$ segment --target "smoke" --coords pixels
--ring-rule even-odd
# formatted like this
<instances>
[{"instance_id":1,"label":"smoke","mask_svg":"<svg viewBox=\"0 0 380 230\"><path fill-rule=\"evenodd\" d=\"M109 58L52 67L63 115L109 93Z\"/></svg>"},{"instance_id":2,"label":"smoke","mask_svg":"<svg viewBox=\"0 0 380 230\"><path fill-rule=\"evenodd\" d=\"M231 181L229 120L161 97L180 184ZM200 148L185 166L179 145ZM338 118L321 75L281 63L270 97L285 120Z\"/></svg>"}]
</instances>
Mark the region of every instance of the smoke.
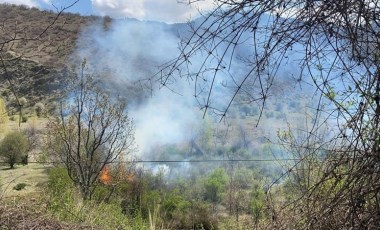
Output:
<instances>
[{"instance_id":1,"label":"smoke","mask_svg":"<svg viewBox=\"0 0 380 230\"><path fill-rule=\"evenodd\" d=\"M191 127L198 122L196 120L200 118L200 114L195 113L194 106L188 98L190 97L179 96L167 91L160 91L141 106L131 109L129 114L133 117L136 124L136 137L139 147L142 152L146 152L152 150L153 147L166 144L177 144L189 140Z\"/></svg>"},{"instance_id":2,"label":"smoke","mask_svg":"<svg viewBox=\"0 0 380 230\"><path fill-rule=\"evenodd\" d=\"M171 80L170 89L163 87L151 77L160 69L162 64L178 56L178 44L180 40L177 29L183 32L187 30L187 25L183 24L170 25L154 22L143 22L132 19L126 20L117 20L109 24L105 20L89 27L84 30L77 44L78 48L72 59L76 63L86 57L90 70L100 75L105 87L112 90L113 94L127 98L130 118L133 118L136 128L136 141L139 151L135 154L143 160L158 159L159 147L167 145L183 145L194 140L194 135L199 134L198 130L202 125L202 115L198 103L202 104L207 97L210 81L202 81L198 88L204 91L197 95L200 101L196 101L194 97L194 83L179 77ZM283 81L277 82L273 95L278 94L274 101L269 101L265 109L271 111L261 117L262 131L254 127L258 118L251 115L246 119L241 117L242 112L238 106L229 108L238 114L235 120L241 124L234 124L245 128L247 143L255 142L250 147L261 148L262 143L257 139L266 135L268 130L274 134L277 129L286 128L289 123L300 122L300 117L290 114L291 119L287 119L288 113L299 113L296 107L290 109L291 92L289 98L284 95L285 88L294 88L286 84L290 78L283 75L290 75L294 65L282 66L282 77ZM241 75L248 67L241 60L252 53L247 49L237 50L229 72L219 72L212 92L210 105L224 109L232 97L241 79L234 77ZM192 58L190 68L196 69L203 65L202 58ZM241 137L233 130L226 143L231 145ZM178 159L173 155L165 154L165 160ZM247 88L247 92L256 94L261 91ZM212 79L212 74L202 76L208 80ZM208 63L215 66L216 58ZM258 154L253 149L249 150L250 154ZM274 111L277 106L282 111ZM151 84L148 88L146 83ZM245 99L239 95L241 100Z\"/></svg>"},{"instance_id":3,"label":"smoke","mask_svg":"<svg viewBox=\"0 0 380 230\"><path fill-rule=\"evenodd\" d=\"M159 83L153 81L150 89L145 86L145 81L158 71L158 66L177 55L177 44L179 40L170 30L168 25L160 23L148 23L135 20L123 20L114 22L110 28L106 28L100 23L84 30L78 44L78 48L72 60L86 59L90 69L99 75L107 88L112 90L116 94L127 98L129 106L129 115L134 121L136 128L135 136L139 151L137 155L141 157L158 146L168 144L177 144L185 142L191 134L191 127L198 126L197 123L201 121L201 116L197 110L192 95L192 89L186 81L179 81L171 84L170 89L164 88L159 89Z\"/></svg>"}]
</instances>

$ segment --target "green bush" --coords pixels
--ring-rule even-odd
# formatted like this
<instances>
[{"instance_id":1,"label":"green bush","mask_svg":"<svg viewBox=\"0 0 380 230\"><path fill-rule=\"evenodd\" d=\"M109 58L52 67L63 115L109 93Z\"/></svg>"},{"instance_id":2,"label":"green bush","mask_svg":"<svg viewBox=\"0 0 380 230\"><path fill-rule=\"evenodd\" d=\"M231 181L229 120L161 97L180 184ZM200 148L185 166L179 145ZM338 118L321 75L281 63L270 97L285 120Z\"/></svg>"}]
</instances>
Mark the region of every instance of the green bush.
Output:
<instances>
[{"instance_id":1,"label":"green bush","mask_svg":"<svg viewBox=\"0 0 380 230\"><path fill-rule=\"evenodd\" d=\"M18 183L17 185L13 187L13 189L19 191L23 189L28 185L24 183Z\"/></svg>"},{"instance_id":2,"label":"green bush","mask_svg":"<svg viewBox=\"0 0 380 230\"><path fill-rule=\"evenodd\" d=\"M23 115L22 118L22 122L25 123L28 121L28 117Z\"/></svg>"},{"instance_id":3,"label":"green bush","mask_svg":"<svg viewBox=\"0 0 380 230\"><path fill-rule=\"evenodd\" d=\"M28 164L28 158L29 158L28 154L21 156L21 164L26 165Z\"/></svg>"},{"instance_id":4,"label":"green bush","mask_svg":"<svg viewBox=\"0 0 380 230\"><path fill-rule=\"evenodd\" d=\"M35 110L38 117L39 117L44 113L45 109L45 108L44 104L43 104L39 102L40 103L36 103L35 106Z\"/></svg>"},{"instance_id":5,"label":"green bush","mask_svg":"<svg viewBox=\"0 0 380 230\"><path fill-rule=\"evenodd\" d=\"M0 155L3 156L7 163L9 164L10 168L14 168L14 164L21 161L22 156L25 155L28 149L28 141L27 139L22 133L18 132L9 132L0 143Z\"/></svg>"},{"instance_id":6,"label":"green bush","mask_svg":"<svg viewBox=\"0 0 380 230\"><path fill-rule=\"evenodd\" d=\"M110 195L112 188L109 186L103 185L99 185L97 186L96 186L92 195L92 198L93 200L101 202L102 201L107 201L107 197Z\"/></svg>"},{"instance_id":7,"label":"green bush","mask_svg":"<svg viewBox=\"0 0 380 230\"><path fill-rule=\"evenodd\" d=\"M205 200L209 200L215 204L221 200L221 196L224 191L226 187L227 179L228 181L227 175L224 169L223 168L219 168L214 170L211 174L207 176L204 186L205 186L205 192L204 196Z\"/></svg>"},{"instance_id":8,"label":"green bush","mask_svg":"<svg viewBox=\"0 0 380 230\"><path fill-rule=\"evenodd\" d=\"M179 218L178 214L182 217L181 222L182 220L181 225L178 226L178 228L185 229L209 230L214 229L218 229L218 222L216 218L213 214L212 207L211 209L210 205L200 201L194 201L191 205L187 210L186 212L180 213L176 213L176 218Z\"/></svg>"},{"instance_id":9,"label":"green bush","mask_svg":"<svg viewBox=\"0 0 380 230\"><path fill-rule=\"evenodd\" d=\"M4 89L1 94L3 97L8 97L10 93L10 90L8 89Z\"/></svg>"},{"instance_id":10,"label":"green bush","mask_svg":"<svg viewBox=\"0 0 380 230\"><path fill-rule=\"evenodd\" d=\"M66 189L72 188L75 186L74 185L68 174L66 169L62 167L53 167L55 168L50 168L48 171L48 191L51 193L60 195L59 194Z\"/></svg>"},{"instance_id":11,"label":"green bush","mask_svg":"<svg viewBox=\"0 0 380 230\"><path fill-rule=\"evenodd\" d=\"M48 181L46 189L48 205L48 211L52 213L56 219L60 221L75 222L91 226L96 226L100 229L125 229L129 230L136 229L148 229L146 221L139 217L137 217L132 220L122 214L122 212L119 201L117 199L113 199L106 203L101 201L109 190L105 186L99 185L94 193L96 199L83 201L79 190L69 177L66 169L62 167L55 167L48 170Z\"/></svg>"}]
</instances>

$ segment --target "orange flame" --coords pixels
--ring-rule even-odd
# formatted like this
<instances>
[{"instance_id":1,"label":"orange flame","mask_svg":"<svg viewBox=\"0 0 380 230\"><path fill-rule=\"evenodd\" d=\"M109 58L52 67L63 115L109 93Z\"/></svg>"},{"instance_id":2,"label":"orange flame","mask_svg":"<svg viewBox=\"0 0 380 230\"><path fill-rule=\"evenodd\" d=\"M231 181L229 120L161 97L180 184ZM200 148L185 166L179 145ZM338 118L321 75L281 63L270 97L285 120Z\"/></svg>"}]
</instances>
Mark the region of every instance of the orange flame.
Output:
<instances>
[{"instance_id":1,"label":"orange flame","mask_svg":"<svg viewBox=\"0 0 380 230\"><path fill-rule=\"evenodd\" d=\"M129 182L133 182L134 180L134 174L132 173L128 173L127 176L127 181Z\"/></svg>"},{"instance_id":2,"label":"orange flame","mask_svg":"<svg viewBox=\"0 0 380 230\"><path fill-rule=\"evenodd\" d=\"M110 185L111 183L111 179L110 170L108 166L106 166L101 170L100 177L100 182L106 185Z\"/></svg>"}]
</instances>

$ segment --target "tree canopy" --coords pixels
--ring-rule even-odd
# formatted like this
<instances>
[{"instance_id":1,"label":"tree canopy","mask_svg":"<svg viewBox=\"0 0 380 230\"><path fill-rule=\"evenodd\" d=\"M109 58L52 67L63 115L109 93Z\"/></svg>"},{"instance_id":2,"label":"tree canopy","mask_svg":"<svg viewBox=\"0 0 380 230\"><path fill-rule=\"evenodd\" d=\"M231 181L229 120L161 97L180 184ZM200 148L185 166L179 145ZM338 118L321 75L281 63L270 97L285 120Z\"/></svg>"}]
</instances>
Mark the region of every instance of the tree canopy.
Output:
<instances>
[{"instance_id":1,"label":"tree canopy","mask_svg":"<svg viewBox=\"0 0 380 230\"><path fill-rule=\"evenodd\" d=\"M2 156L12 169L13 169L15 164L20 162L23 156L27 154L28 146L28 140L22 133L15 131L7 134L1 142L0 145L0 155Z\"/></svg>"}]
</instances>

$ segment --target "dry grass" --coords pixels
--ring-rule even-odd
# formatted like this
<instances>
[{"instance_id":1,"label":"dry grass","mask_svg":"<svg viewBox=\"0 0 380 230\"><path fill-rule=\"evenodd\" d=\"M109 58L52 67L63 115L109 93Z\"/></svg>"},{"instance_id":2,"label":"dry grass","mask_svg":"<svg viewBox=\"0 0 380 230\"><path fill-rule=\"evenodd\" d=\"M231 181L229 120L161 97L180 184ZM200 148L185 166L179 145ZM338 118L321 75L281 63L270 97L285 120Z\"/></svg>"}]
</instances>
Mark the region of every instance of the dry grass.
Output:
<instances>
[{"instance_id":1,"label":"dry grass","mask_svg":"<svg viewBox=\"0 0 380 230\"><path fill-rule=\"evenodd\" d=\"M56 221L46 215L46 206L40 198L42 191L41 185L46 182L48 178L46 173L46 169L51 166L46 166L38 164L30 164L32 165L18 166L12 170L4 166L0 166L0 179L1 183L0 192L0 229L95 229L92 227L66 223L60 221ZM19 191L12 189L19 183L24 183L28 185L25 188Z\"/></svg>"},{"instance_id":2,"label":"dry grass","mask_svg":"<svg viewBox=\"0 0 380 230\"><path fill-rule=\"evenodd\" d=\"M51 165L45 165L32 163L27 165L16 165L14 169L10 169L8 165L4 164L0 165L0 198L13 197L17 197L29 195L37 193L41 185L47 182L48 177L46 171ZM25 123L21 123L21 127L18 126L18 121L10 121L5 125L7 125L6 130L11 131L15 131L20 129L22 131L28 129L34 129L37 137L39 137L46 125L47 119L39 119L31 119ZM39 152L41 147L41 143L37 143L36 148L31 152L29 152L29 161L35 162L37 160ZM13 189L18 183L25 183L26 187L23 189L18 191ZM5 133L0 133L0 140L3 138Z\"/></svg>"},{"instance_id":3,"label":"dry grass","mask_svg":"<svg viewBox=\"0 0 380 230\"><path fill-rule=\"evenodd\" d=\"M39 229L43 230L56 229L61 229L65 230L71 229L75 230L78 229L97 229L91 226L83 226L85 225L67 223L59 221L56 221L46 216L44 212L45 205L41 204L37 199L12 199L14 200L0 201L0 229Z\"/></svg>"},{"instance_id":4,"label":"dry grass","mask_svg":"<svg viewBox=\"0 0 380 230\"><path fill-rule=\"evenodd\" d=\"M57 12L47 11L41 11L36 8L32 8L7 4L0 4L0 53L2 61L2 66L0 69L0 95L7 103L7 108L12 111L17 112L18 108L15 103L15 96L13 91L17 92L17 97L24 97L29 101L24 109L32 108L37 103L43 103L48 110L53 109L53 104L57 96L57 90L61 88L63 80L70 69L67 64L69 58L73 58L72 54L76 47L78 38L84 28L90 24L97 23L107 23L108 19L94 16L81 16L77 14L63 13L57 18ZM5 79L10 78L13 86Z\"/></svg>"},{"instance_id":5,"label":"dry grass","mask_svg":"<svg viewBox=\"0 0 380 230\"><path fill-rule=\"evenodd\" d=\"M5 198L16 197L31 195L38 193L41 185L48 181L47 180L48 178L46 172L47 168L52 167L47 165L35 164L24 165L26 166L17 165L15 169L11 169L7 166L0 166L0 182L1 196ZM20 183L25 183L26 187L18 191L13 188Z\"/></svg>"},{"instance_id":6,"label":"dry grass","mask_svg":"<svg viewBox=\"0 0 380 230\"><path fill-rule=\"evenodd\" d=\"M57 16L56 12L42 11L38 9L6 4L0 4L0 21L2 25L2 31L0 34L0 42L6 42L6 46L1 50L7 52L13 56L21 57L28 60L33 60L44 65L53 66L57 67L62 65L67 57L75 47L76 40L83 26L92 21L98 19L95 17L83 17L76 14L64 13L55 21ZM16 34L17 40L8 43L9 39Z\"/></svg>"},{"instance_id":7,"label":"dry grass","mask_svg":"<svg viewBox=\"0 0 380 230\"><path fill-rule=\"evenodd\" d=\"M0 229L75 229L97 229L92 226L87 226L54 220L54 216L48 215L46 200L42 199L43 195L42 184L48 181L48 177L46 171L50 166L38 164L32 164L24 166L18 166L14 169L10 169L5 166L0 166L0 179L1 183L0 192ZM13 187L20 183L24 183L28 185L25 188L19 191L13 189Z\"/></svg>"}]
</instances>

